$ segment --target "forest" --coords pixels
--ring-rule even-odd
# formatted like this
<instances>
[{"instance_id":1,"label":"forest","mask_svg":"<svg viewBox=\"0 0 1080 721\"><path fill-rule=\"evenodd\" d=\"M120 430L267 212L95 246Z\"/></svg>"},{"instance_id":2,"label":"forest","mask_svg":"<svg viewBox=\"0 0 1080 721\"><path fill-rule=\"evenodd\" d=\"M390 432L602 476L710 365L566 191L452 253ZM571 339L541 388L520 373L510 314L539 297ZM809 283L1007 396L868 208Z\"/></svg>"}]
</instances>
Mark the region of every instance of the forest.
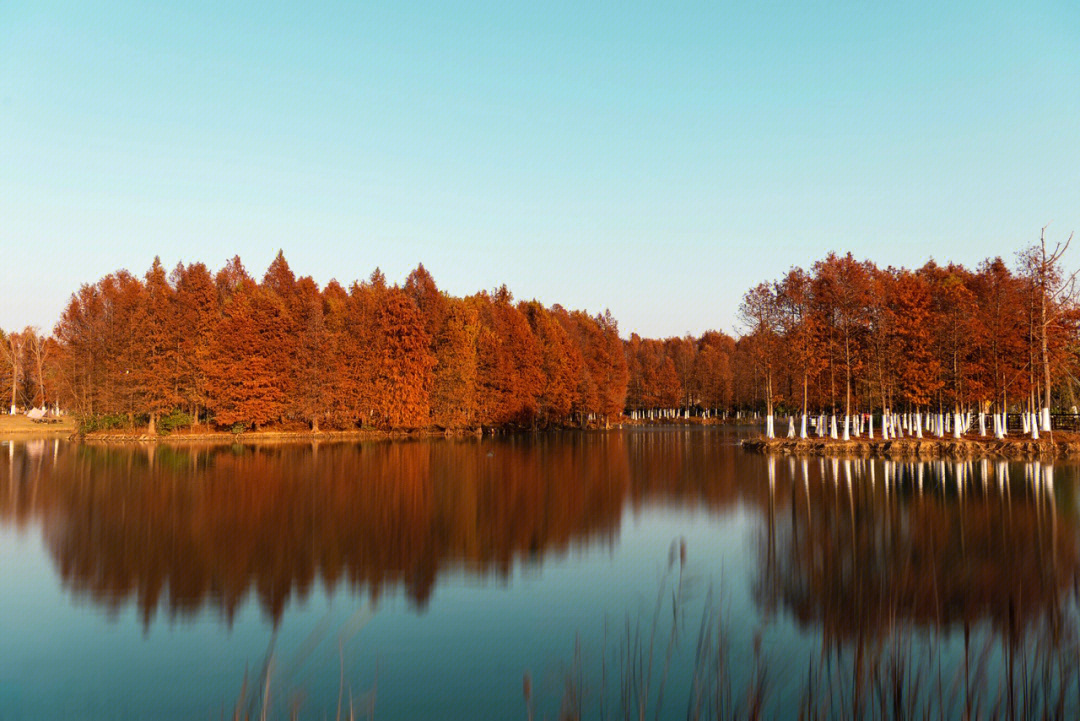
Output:
<instances>
[{"instance_id":1,"label":"forest","mask_svg":"<svg viewBox=\"0 0 1080 721\"><path fill-rule=\"evenodd\" d=\"M369 428L381 430L523 428L596 424L623 414L629 370L614 318L513 300L506 287L460 299L441 292L421 265L401 285L389 285L380 270L347 288L334 280L321 288L309 277L296 277L280 252L258 282L235 257L215 274L201 263L177 266L170 274L157 260L142 278L122 270L82 287L72 297L49 338L31 329L5 336L3 345L13 407L58 407L79 417L87 430L147 426L150 433L200 425L230 430L307 428L313 430Z\"/></svg>"},{"instance_id":2,"label":"forest","mask_svg":"<svg viewBox=\"0 0 1080 721\"><path fill-rule=\"evenodd\" d=\"M957 436L974 429L1004 437L1008 413L1023 413L1023 429L1037 438L1039 431L1051 431L1051 409L1076 414L1077 328L1076 273L1065 274L1061 260L1073 237L1048 249L1044 230L1039 242L1017 253L1014 270L1000 258L986 259L973 270L955 264L941 265L931 261L916 269L877 267L874 263L832 253L808 270L793 268L779 280L759 284L745 294L740 313L746 332L739 340L733 363L736 388L759 388L767 435L774 436L773 417L778 406L791 417L788 434L806 437L808 422L836 439L840 421L844 438L871 429L875 413L881 417L883 437L906 430L921 437L923 430Z\"/></svg>"},{"instance_id":3,"label":"forest","mask_svg":"<svg viewBox=\"0 0 1080 721\"><path fill-rule=\"evenodd\" d=\"M33 328L0 335L0 370L6 380L12 408L61 410L77 417L87 431L144 427L151 435L194 426L228 430L477 430L606 426L613 422L761 414L772 436L777 413L789 416L789 434L841 427L845 439L879 417L886 433L903 425L967 431L977 422L1004 434L1005 412L1023 411L1026 427L1049 429L1050 411L1076 408L1077 319L1074 279L1061 269L1067 241L1050 248L1042 241L1018 253L1013 268L997 257L983 261L974 269L931 261L916 269L894 268L835 254L747 290L742 300L737 338L718 331L668 339L622 338L611 312L596 315L514 298L506 286L460 298L442 292L421 264L400 285L390 284L377 268L365 281L319 285L309 276L296 277L281 252L258 281L236 257L215 273L202 263L180 264L169 273L157 259L141 278L123 269L75 292L50 335Z\"/></svg>"}]
</instances>

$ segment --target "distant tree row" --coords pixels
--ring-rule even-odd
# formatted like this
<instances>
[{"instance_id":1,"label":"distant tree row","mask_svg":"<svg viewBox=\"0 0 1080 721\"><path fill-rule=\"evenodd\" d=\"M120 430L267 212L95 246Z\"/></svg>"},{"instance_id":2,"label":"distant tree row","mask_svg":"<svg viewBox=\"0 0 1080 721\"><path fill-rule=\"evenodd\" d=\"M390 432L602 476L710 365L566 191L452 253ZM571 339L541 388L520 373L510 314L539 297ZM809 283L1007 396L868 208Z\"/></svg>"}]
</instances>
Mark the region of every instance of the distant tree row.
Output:
<instances>
[{"instance_id":1,"label":"distant tree row","mask_svg":"<svg viewBox=\"0 0 1080 721\"><path fill-rule=\"evenodd\" d=\"M120 270L75 293L55 329L49 379L53 399L84 418L122 418L130 424L146 422L154 432L161 420L182 413L193 423L208 423L220 428L309 427L313 429L375 428L380 429L530 427L605 422L623 412L629 373L615 319L528 302L514 303L506 287L460 299L441 292L422 265L412 272L402 286L389 285L377 269L367 281L345 287L333 280L322 289L309 277L296 278L280 252L260 282L250 276L237 257L214 275L202 264L179 265L169 274L157 260L142 279Z\"/></svg>"},{"instance_id":2,"label":"distant tree row","mask_svg":"<svg viewBox=\"0 0 1080 721\"><path fill-rule=\"evenodd\" d=\"M56 355L56 342L40 333L34 328L28 327L22 331L6 333L0 328L0 368L7 383L0 397L10 401L10 413L14 414L21 399L24 405L43 407L53 400L46 391Z\"/></svg>"},{"instance_id":3,"label":"distant tree row","mask_svg":"<svg viewBox=\"0 0 1080 721\"><path fill-rule=\"evenodd\" d=\"M763 411L770 418L778 406L792 414L842 414L845 420L860 413L930 411L964 415L1022 409L1048 431L1051 407L1075 409L1078 315L1073 279L1061 270L1060 258L1068 243L1050 249L1042 242L1018 254L1015 271L998 258L985 260L974 270L953 264L942 266L932 261L918 269L880 268L871 262L830 254L807 270L794 268L778 281L757 285L745 294L740 311L745 331L734 352L736 403Z\"/></svg>"},{"instance_id":4,"label":"distant tree row","mask_svg":"<svg viewBox=\"0 0 1080 721\"><path fill-rule=\"evenodd\" d=\"M641 414L657 410L679 410L685 413L725 410L732 406L734 377L731 362L737 344L732 338L716 331L708 331L699 338L689 336L662 340L642 339L636 334L631 335L625 346L629 373L626 408L631 414Z\"/></svg>"}]
</instances>

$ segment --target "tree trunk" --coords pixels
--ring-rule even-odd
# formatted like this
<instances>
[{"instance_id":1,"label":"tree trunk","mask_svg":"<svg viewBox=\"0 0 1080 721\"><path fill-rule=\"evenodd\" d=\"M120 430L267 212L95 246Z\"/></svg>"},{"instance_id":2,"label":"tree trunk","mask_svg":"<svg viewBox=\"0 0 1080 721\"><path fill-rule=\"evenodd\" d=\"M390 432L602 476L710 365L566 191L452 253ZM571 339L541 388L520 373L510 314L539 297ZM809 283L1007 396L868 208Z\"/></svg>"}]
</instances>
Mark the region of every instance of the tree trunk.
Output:
<instances>
[{"instance_id":1,"label":"tree trunk","mask_svg":"<svg viewBox=\"0 0 1080 721\"><path fill-rule=\"evenodd\" d=\"M850 440L849 425L849 421L851 413L851 378L850 355L850 342L848 332L845 330L845 354L846 376L845 401L845 416L844 423L843 440Z\"/></svg>"},{"instance_id":2,"label":"tree trunk","mask_svg":"<svg viewBox=\"0 0 1080 721\"><path fill-rule=\"evenodd\" d=\"M1041 255L1042 264L1040 268L1041 290L1040 315L1041 339L1042 360L1045 391L1045 399L1041 415L1042 417L1043 431L1050 432L1051 379L1049 362L1047 333L1048 329L1047 310L1047 276L1048 272L1045 243L1045 227L1040 235Z\"/></svg>"}]
</instances>

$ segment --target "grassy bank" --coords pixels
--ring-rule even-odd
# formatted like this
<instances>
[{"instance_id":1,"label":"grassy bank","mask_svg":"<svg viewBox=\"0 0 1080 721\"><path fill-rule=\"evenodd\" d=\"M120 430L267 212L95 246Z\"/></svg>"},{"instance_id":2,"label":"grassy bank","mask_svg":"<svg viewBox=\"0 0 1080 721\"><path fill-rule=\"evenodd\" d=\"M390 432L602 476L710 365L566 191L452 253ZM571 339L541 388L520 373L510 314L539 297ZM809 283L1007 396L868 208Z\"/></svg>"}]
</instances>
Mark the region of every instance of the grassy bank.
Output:
<instances>
[{"instance_id":1,"label":"grassy bank","mask_svg":"<svg viewBox=\"0 0 1080 721\"><path fill-rule=\"evenodd\" d=\"M22 415L0 415L0 439L68 436L75 432L77 426L71 417L65 417L54 423L43 423L35 422Z\"/></svg>"}]
</instances>

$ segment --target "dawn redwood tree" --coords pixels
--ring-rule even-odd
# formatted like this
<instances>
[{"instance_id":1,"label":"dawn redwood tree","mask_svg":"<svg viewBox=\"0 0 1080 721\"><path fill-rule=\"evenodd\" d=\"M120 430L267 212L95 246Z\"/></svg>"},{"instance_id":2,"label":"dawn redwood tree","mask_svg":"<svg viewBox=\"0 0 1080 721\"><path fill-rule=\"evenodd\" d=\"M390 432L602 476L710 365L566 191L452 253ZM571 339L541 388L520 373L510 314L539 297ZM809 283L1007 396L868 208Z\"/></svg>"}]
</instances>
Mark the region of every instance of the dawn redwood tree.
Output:
<instances>
[{"instance_id":1,"label":"dawn redwood tree","mask_svg":"<svg viewBox=\"0 0 1080 721\"><path fill-rule=\"evenodd\" d=\"M665 339L665 352L671 359L678 375L681 392L676 406L687 409L697 401L693 397L693 385L692 376L697 347L695 339L690 336Z\"/></svg>"},{"instance_id":2,"label":"dawn redwood tree","mask_svg":"<svg viewBox=\"0 0 1080 721\"><path fill-rule=\"evenodd\" d=\"M429 341L420 312L406 293L398 287L386 289L383 301L375 308L373 347L374 368L373 411L378 423L386 429L400 428L411 429L426 427L430 421L429 395L431 384L431 371L436 361L429 348Z\"/></svg>"},{"instance_id":3,"label":"dawn redwood tree","mask_svg":"<svg viewBox=\"0 0 1080 721\"><path fill-rule=\"evenodd\" d=\"M599 360L599 367L601 371L600 381L602 385L601 398L601 411L606 421L621 416L625 405L628 381L628 370L616 321L609 309L602 314L598 314L595 319L601 332L603 345Z\"/></svg>"},{"instance_id":4,"label":"dawn redwood tree","mask_svg":"<svg viewBox=\"0 0 1080 721\"><path fill-rule=\"evenodd\" d=\"M896 273L887 296L887 325L892 335L895 352L887 357L886 362L891 362L899 392L910 408L917 410L927 407L943 385L940 369L940 361L933 351L934 340L932 324L933 309L928 281L923 274L902 270Z\"/></svg>"},{"instance_id":5,"label":"dawn redwood tree","mask_svg":"<svg viewBox=\"0 0 1080 721\"><path fill-rule=\"evenodd\" d=\"M1066 276L1061 267L1061 261L1073 238L1072 234L1048 252L1046 240L1046 225L1040 232L1039 243L1028 248L1018 254L1022 274L1032 289L1032 351L1029 356L1040 365L1043 395L1040 418L1043 431L1050 431L1050 413L1052 388L1054 384L1053 359L1057 339L1062 336L1069 316L1067 310L1075 304L1077 292L1076 280L1078 270Z\"/></svg>"},{"instance_id":6,"label":"dawn redwood tree","mask_svg":"<svg viewBox=\"0 0 1080 721\"><path fill-rule=\"evenodd\" d=\"M692 376L693 394L698 404L704 409L728 409L732 403L733 380L731 366L731 355L734 350L734 340L719 331L707 331L699 338Z\"/></svg>"},{"instance_id":7,"label":"dawn redwood tree","mask_svg":"<svg viewBox=\"0 0 1080 721\"><path fill-rule=\"evenodd\" d=\"M482 425L495 426L532 426L538 407L537 400L542 390L543 381L539 348L526 319L513 304L510 291L503 286L491 294L482 292L468 299L471 306L476 310L479 323L477 339L478 363L477 371L479 420Z\"/></svg>"},{"instance_id":8,"label":"dawn redwood tree","mask_svg":"<svg viewBox=\"0 0 1080 721\"><path fill-rule=\"evenodd\" d=\"M925 265L920 271L932 286L934 332L934 346L937 350L943 377L942 391L951 402L954 419L959 417L961 410L966 406L970 391L970 378L977 370L972 352L977 334L973 321L976 312L975 297L968 283L969 275L965 268L952 264L942 267L932 262ZM943 402L938 409L943 410Z\"/></svg>"},{"instance_id":9,"label":"dawn redwood tree","mask_svg":"<svg viewBox=\"0 0 1080 721\"><path fill-rule=\"evenodd\" d=\"M580 376L584 371L584 361L577 345L566 329L566 325L572 325L571 321L560 322L559 318L566 316L565 310L557 306L550 311L534 300L517 306L527 319L537 342L540 351L543 380L542 390L538 398L538 419L546 425L564 423L574 409L575 393L578 389Z\"/></svg>"},{"instance_id":10,"label":"dawn redwood tree","mask_svg":"<svg viewBox=\"0 0 1080 721\"><path fill-rule=\"evenodd\" d=\"M293 398L296 385L300 382L297 355L301 331L300 316L303 312L296 278L284 257L283 253L280 249L262 278L261 288L278 301L279 313L277 317L278 326L275 330L281 339L281 344L274 347L272 363L282 376L283 390L287 398ZM287 416L295 409L287 402L285 412ZM306 422L310 423L310 418L303 418Z\"/></svg>"},{"instance_id":11,"label":"dawn redwood tree","mask_svg":"<svg viewBox=\"0 0 1080 721\"><path fill-rule=\"evenodd\" d=\"M101 399L103 412L127 415L129 427L134 424L135 415L143 410L141 406L143 382L145 378L146 347L141 336L142 317L145 312L145 288L141 282L127 271L123 270L105 277L101 283L101 293L104 300L103 341L105 379L104 392Z\"/></svg>"},{"instance_id":12,"label":"dawn redwood tree","mask_svg":"<svg viewBox=\"0 0 1080 721\"><path fill-rule=\"evenodd\" d=\"M335 427L344 428L355 426L357 418L351 406L352 399L356 397L355 378L348 365L348 352L351 346L350 324L351 302L349 294L337 280L332 280L322 289L323 315L323 325L327 337L324 362L332 379L325 389L326 417Z\"/></svg>"},{"instance_id":13,"label":"dawn redwood tree","mask_svg":"<svg viewBox=\"0 0 1080 721\"><path fill-rule=\"evenodd\" d=\"M23 331L23 335L26 340L26 362L30 370L36 389L32 402L35 407L47 408L49 398L46 392L46 380L50 369L49 364L53 351L53 345L47 337L40 334L36 328L28 327Z\"/></svg>"},{"instance_id":14,"label":"dawn redwood tree","mask_svg":"<svg viewBox=\"0 0 1080 721\"><path fill-rule=\"evenodd\" d=\"M749 337L748 344L754 367L760 375L765 404L766 422L766 436L770 438L774 437L774 424L773 411L774 389L773 383L776 365L779 340L778 335L780 316L778 299L773 286L767 283L761 283L746 293L739 309L740 317Z\"/></svg>"},{"instance_id":15,"label":"dawn redwood tree","mask_svg":"<svg viewBox=\"0 0 1080 721\"><path fill-rule=\"evenodd\" d=\"M794 367L792 371L800 381L799 395L801 402L800 437L805 438L807 434L807 424L810 381L820 372L822 360L820 319L813 312L812 279L802 268L793 268L777 286L777 301L779 305L779 323L790 362Z\"/></svg>"},{"instance_id":16,"label":"dawn redwood tree","mask_svg":"<svg viewBox=\"0 0 1080 721\"><path fill-rule=\"evenodd\" d=\"M657 384L657 405L667 411L677 407L684 394L683 387L673 358L665 354L662 359L656 378Z\"/></svg>"},{"instance_id":17,"label":"dawn redwood tree","mask_svg":"<svg viewBox=\"0 0 1080 721\"><path fill-rule=\"evenodd\" d=\"M477 383L478 371L477 338L479 323L476 310L473 306L459 299L449 299L446 305L441 325L432 341L435 364L432 374L432 389L430 395L432 422L439 427L447 429L461 429L473 427L477 418Z\"/></svg>"},{"instance_id":18,"label":"dawn redwood tree","mask_svg":"<svg viewBox=\"0 0 1080 721\"><path fill-rule=\"evenodd\" d=\"M632 333L629 339L624 342L624 350L628 371L628 383L626 409L633 411L643 410L643 370L641 358L642 339L636 333Z\"/></svg>"},{"instance_id":19,"label":"dawn redwood tree","mask_svg":"<svg viewBox=\"0 0 1080 721\"><path fill-rule=\"evenodd\" d=\"M169 283L159 258L155 258L151 268L146 274L143 298L143 306L138 316L138 326L135 331L141 343L141 351L138 355L137 372L142 397L139 402L140 411L148 414L148 432L153 436L156 432L156 421L160 416L169 412L179 401L178 348L181 331L176 324L177 318L174 305L174 292Z\"/></svg>"},{"instance_id":20,"label":"dawn redwood tree","mask_svg":"<svg viewBox=\"0 0 1080 721\"><path fill-rule=\"evenodd\" d=\"M448 301L444 294L440 292L434 280L423 264L419 264L407 277L403 288L408 297L412 300L423 320L425 330L430 338L434 338L444 324Z\"/></svg>"},{"instance_id":21,"label":"dawn redwood tree","mask_svg":"<svg viewBox=\"0 0 1080 721\"><path fill-rule=\"evenodd\" d=\"M53 331L58 347L58 355L56 359L58 392L65 403L80 416L91 416L100 405L95 405L104 380L102 337L101 329L103 300L97 285L84 284L71 298Z\"/></svg>"},{"instance_id":22,"label":"dawn redwood tree","mask_svg":"<svg viewBox=\"0 0 1080 721\"><path fill-rule=\"evenodd\" d=\"M221 426L253 426L257 429L281 418L285 409L287 396L285 390L287 380L280 365L278 350L284 343L282 328L285 309L276 294L257 285L246 273L236 257L218 276L217 285L224 298L222 316L217 328L209 381L215 422Z\"/></svg>"},{"instance_id":23,"label":"dawn redwood tree","mask_svg":"<svg viewBox=\"0 0 1080 721\"><path fill-rule=\"evenodd\" d=\"M200 263L179 266L173 271L175 325L177 329L176 371L177 385L175 392L191 410L194 423L198 424L201 416L210 405L209 383L215 335L221 316L218 293L214 280L206 266Z\"/></svg>"},{"instance_id":24,"label":"dawn redwood tree","mask_svg":"<svg viewBox=\"0 0 1080 721\"><path fill-rule=\"evenodd\" d=\"M578 426L585 427L591 416L599 413L602 402L601 398L600 377L602 372L598 365L598 359L594 349L600 343L598 329L587 314L562 311L556 314L556 318L573 343L581 362L575 368L571 406L571 411Z\"/></svg>"},{"instance_id":25,"label":"dawn redwood tree","mask_svg":"<svg viewBox=\"0 0 1080 721\"><path fill-rule=\"evenodd\" d=\"M406 279L404 290L419 311L429 341L430 352L434 360L429 397L432 423L444 429L463 429L473 424L476 412L477 355L476 351L477 319L476 311L458 299L449 298L438 289L432 276L421 263Z\"/></svg>"},{"instance_id":26,"label":"dawn redwood tree","mask_svg":"<svg viewBox=\"0 0 1080 721\"><path fill-rule=\"evenodd\" d=\"M11 397L10 414L14 415L17 411L18 397L18 387L24 368L26 341L24 334L15 332L5 334L0 330L0 355L10 377Z\"/></svg>"},{"instance_id":27,"label":"dawn redwood tree","mask_svg":"<svg viewBox=\"0 0 1080 721\"><path fill-rule=\"evenodd\" d=\"M824 307L829 311L830 325L836 335L837 342L834 348L836 361L842 365L845 380L844 413L844 439L848 438L854 375L862 368L862 350L869 323L872 265L855 260L850 252L843 256L831 254L814 266L817 287L815 293Z\"/></svg>"},{"instance_id":28,"label":"dawn redwood tree","mask_svg":"<svg viewBox=\"0 0 1080 721\"><path fill-rule=\"evenodd\" d=\"M307 422L315 433L320 430L319 418L326 418L332 401L332 389L339 371L334 336L328 331L325 317L323 296L312 278L305 276L294 284L293 323L296 333L293 367L292 391L289 398L292 413Z\"/></svg>"},{"instance_id":29,"label":"dawn redwood tree","mask_svg":"<svg viewBox=\"0 0 1080 721\"><path fill-rule=\"evenodd\" d=\"M595 317L581 311L566 312L560 308L556 316L568 335L576 344L582 360L574 406L575 411L579 416L579 423L585 423L590 415L604 419L605 425L613 417L621 415L626 406L627 389L629 380L625 351L614 320L609 312ZM682 398L681 385L674 399L676 406Z\"/></svg>"},{"instance_id":30,"label":"dawn redwood tree","mask_svg":"<svg viewBox=\"0 0 1080 721\"><path fill-rule=\"evenodd\" d=\"M380 363L384 361L377 350L382 331L378 324L379 309L385 303L390 290L380 269L376 268L367 281L362 283L353 283L349 291L344 320L344 336L340 346L341 360L346 392L344 403L346 413L354 424L384 426L384 421L377 417L376 407L379 403L377 384Z\"/></svg>"}]
</instances>

